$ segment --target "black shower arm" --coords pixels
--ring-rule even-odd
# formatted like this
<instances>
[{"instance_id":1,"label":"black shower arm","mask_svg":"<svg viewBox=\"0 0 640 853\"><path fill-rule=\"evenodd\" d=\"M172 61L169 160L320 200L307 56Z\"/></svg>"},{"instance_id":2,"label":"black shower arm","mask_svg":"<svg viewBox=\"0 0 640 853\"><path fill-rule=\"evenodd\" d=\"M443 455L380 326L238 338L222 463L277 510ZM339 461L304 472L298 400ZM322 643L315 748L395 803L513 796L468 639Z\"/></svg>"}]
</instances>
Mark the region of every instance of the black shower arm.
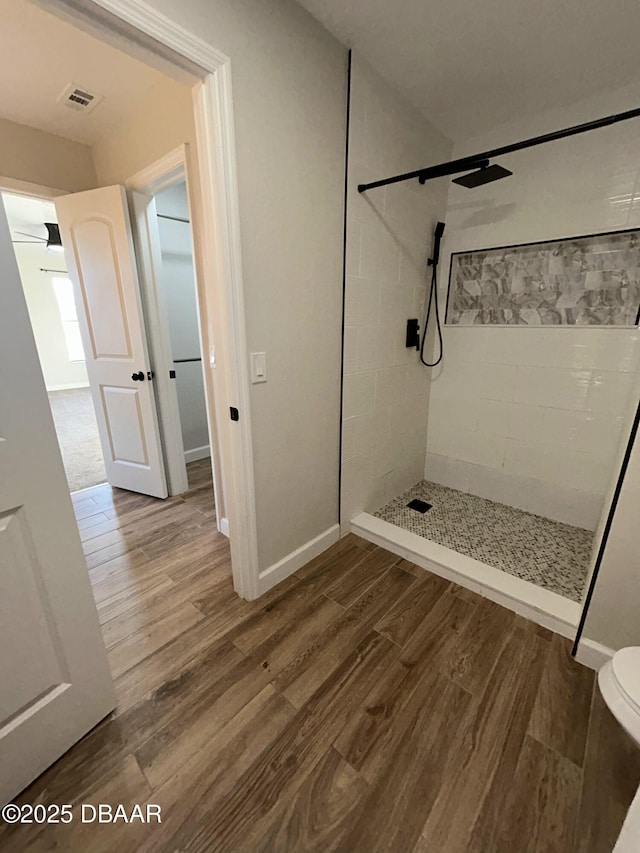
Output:
<instances>
[{"instance_id":1,"label":"black shower arm","mask_svg":"<svg viewBox=\"0 0 640 853\"><path fill-rule=\"evenodd\" d=\"M489 164L489 159L495 157L576 135L635 118L640 117L640 107L631 110L613 115L514 143L498 148L421 169L365 184L358 184L359 193L375 188L417 178L422 185L428 180L485 167Z\"/></svg>"}]
</instances>

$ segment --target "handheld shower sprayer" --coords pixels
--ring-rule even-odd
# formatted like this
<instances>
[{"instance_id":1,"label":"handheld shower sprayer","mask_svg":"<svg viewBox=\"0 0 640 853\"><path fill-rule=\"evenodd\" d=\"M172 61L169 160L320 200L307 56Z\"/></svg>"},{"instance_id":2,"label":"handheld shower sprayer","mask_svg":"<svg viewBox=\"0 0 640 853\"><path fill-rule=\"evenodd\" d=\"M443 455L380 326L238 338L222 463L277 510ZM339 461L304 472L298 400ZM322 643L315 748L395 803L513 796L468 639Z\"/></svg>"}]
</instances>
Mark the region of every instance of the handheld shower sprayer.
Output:
<instances>
[{"instance_id":1,"label":"handheld shower sprayer","mask_svg":"<svg viewBox=\"0 0 640 853\"><path fill-rule=\"evenodd\" d=\"M427 260L428 265L436 267L439 261L440 244L445 228L445 223L438 221L435 228L434 237L434 243L432 257Z\"/></svg>"},{"instance_id":2,"label":"handheld shower sprayer","mask_svg":"<svg viewBox=\"0 0 640 853\"><path fill-rule=\"evenodd\" d=\"M442 361L443 355L443 342L440 317L439 312L437 288L437 268L439 260L440 246L445 227L445 222L438 221L435 228L432 255L428 260L428 264L432 269L431 283L429 292L429 296L425 321L423 329L423 335L420 350L420 359L423 364L428 367L435 367ZM424 352L425 343L427 338L432 307L434 306L436 329L439 345L439 357L433 362L425 361Z\"/></svg>"}]
</instances>

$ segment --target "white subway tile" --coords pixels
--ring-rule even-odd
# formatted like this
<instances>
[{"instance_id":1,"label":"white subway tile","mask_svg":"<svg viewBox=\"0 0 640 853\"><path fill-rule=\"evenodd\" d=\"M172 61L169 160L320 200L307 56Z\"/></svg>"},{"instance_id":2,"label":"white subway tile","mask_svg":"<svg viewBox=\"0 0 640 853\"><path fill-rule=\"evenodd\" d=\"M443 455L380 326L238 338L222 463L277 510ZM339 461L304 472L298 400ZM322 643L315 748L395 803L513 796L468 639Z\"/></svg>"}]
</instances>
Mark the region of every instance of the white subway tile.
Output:
<instances>
[{"instance_id":1,"label":"white subway tile","mask_svg":"<svg viewBox=\"0 0 640 853\"><path fill-rule=\"evenodd\" d=\"M423 478L424 457L404 463L389 473L386 478L388 491L390 494L390 499L401 494L420 482Z\"/></svg>"},{"instance_id":2,"label":"white subway tile","mask_svg":"<svg viewBox=\"0 0 640 853\"><path fill-rule=\"evenodd\" d=\"M372 468L372 462L370 453L354 456L344 461L342 468L343 488L346 494L351 494L355 493L362 494L367 490L371 482Z\"/></svg>"},{"instance_id":3,"label":"white subway tile","mask_svg":"<svg viewBox=\"0 0 640 853\"><path fill-rule=\"evenodd\" d=\"M428 398L423 395L414 398L408 394L404 400L392 408L392 421L394 430L399 433L410 431L419 427L422 428L423 435L426 441L426 430L428 411Z\"/></svg>"},{"instance_id":4,"label":"white subway tile","mask_svg":"<svg viewBox=\"0 0 640 853\"><path fill-rule=\"evenodd\" d=\"M357 364L357 343L358 329L354 326L346 326L344 332L343 368L345 374L356 372Z\"/></svg>"},{"instance_id":5,"label":"white subway tile","mask_svg":"<svg viewBox=\"0 0 640 853\"><path fill-rule=\"evenodd\" d=\"M380 284L369 279L348 276L346 284L345 301L345 323L350 326L373 326L379 324L380 318Z\"/></svg>"},{"instance_id":6,"label":"white subway tile","mask_svg":"<svg viewBox=\"0 0 640 853\"><path fill-rule=\"evenodd\" d=\"M401 464L403 455L403 449L401 443L393 436L381 444L376 446L372 452L372 474L374 479L387 474Z\"/></svg>"},{"instance_id":7,"label":"white subway tile","mask_svg":"<svg viewBox=\"0 0 640 853\"><path fill-rule=\"evenodd\" d=\"M542 443L547 441L554 442L554 436L544 429L546 408L520 403L513 403L507 433L508 437L536 443Z\"/></svg>"},{"instance_id":8,"label":"white subway tile","mask_svg":"<svg viewBox=\"0 0 640 853\"><path fill-rule=\"evenodd\" d=\"M406 325L406 321L411 315L413 304L413 288L383 283L381 287L381 323L385 325Z\"/></svg>"},{"instance_id":9,"label":"white subway tile","mask_svg":"<svg viewBox=\"0 0 640 853\"><path fill-rule=\"evenodd\" d=\"M469 487L471 493L496 502L501 503L527 511L530 509L529 500L532 480L528 478L506 472L502 469L492 468L475 464L471 470L471 477Z\"/></svg>"},{"instance_id":10,"label":"white subway tile","mask_svg":"<svg viewBox=\"0 0 640 853\"><path fill-rule=\"evenodd\" d=\"M516 380L518 368L514 365L491 365L476 363L468 366L468 381L471 393L478 398L509 401L514 398L516 387Z\"/></svg>"},{"instance_id":11,"label":"white subway tile","mask_svg":"<svg viewBox=\"0 0 640 853\"><path fill-rule=\"evenodd\" d=\"M406 398L407 382L407 375L408 369L407 365L398 365L393 367L376 370L375 398L375 406L377 409L398 404Z\"/></svg>"},{"instance_id":12,"label":"white subway tile","mask_svg":"<svg viewBox=\"0 0 640 853\"><path fill-rule=\"evenodd\" d=\"M586 407L593 412L621 412L628 406L630 395L636 382L636 376L631 373L620 373L597 371L592 371L586 403Z\"/></svg>"},{"instance_id":13,"label":"white subway tile","mask_svg":"<svg viewBox=\"0 0 640 853\"><path fill-rule=\"evenodd\" d=\"M535 345L535 340L532 336L532 330L528 329L503 327L493 327L486 339L485 346L485 362L493 364L521 365L530 363L527 357L532 345Z\"/></svg>"},{"instance_id":14,"label":"white subway tile","mask_svg":"<svg viewBox=\"0 0 640 853\"><path fill-rule=\"evenodd\" d=\"M400 267L400 253L398 240L382 222L376 227L365 225L361 226L360 274L364 277L388 284L395 284L399 283Z\"/></svg>"},{"instance_id":15,"label":"white subway tile","mask_svg":"<svg viewBox=\"0 0 640 853\"><path fill-rule=\"evenodd\" d=\"M429 419L427 430L427 436L426 447L428 453L443 456L448 456L451 442L451 426L449 422L440 420L434 417Z\"/></svg>"},{"instance_id":16,"label":"white subway tile","mask_svg":"<svg viewBox=\"0 0 640 853\"><path fill-rule=\"evenodd\" d=\"M352 418L354 433L353 440L357 451L365 451L387 441L391 435L391 409L387 407L382 409L376 409L364 414Z\"/></svg>"},{"instance_id":17,"label":"white subway tile","mask_svg":"<svg viewBox=\"0 0 640 853\"><path fill-rule=\"evenodd\" d=\"M474 408L476 413L476 428L483 433L505 437L510 435L510 425L514 412L518 407L510 402L495 400L482 399L475 401L455 401L463 407ZM444 405L441 409L448 410L450 405L447 401L443 401ZM451 424L458 423L458 420L451 419Z\"/></svg>"},{"instance_id":18,"label":"white subway tile","mask_svg":"<svg viewBox=\"0 0 640 853\"><path fill-rule=\"evenodd\" d=\"M427 452L425 458L424 479L444 485L447 478L450 467L453 461L448 457Z\"/></svg>"},{"instance_id":19,"label":"white subway tile","mask_svg":"<svg viewBox=\"0 0 640 853\"><path fill-rule=\"evenodd\" d=\"M346 253L346 266L347 274L351 276L360 276L361 242L361 224L351 221L347 230Z\"/></svg>"},{"instance_id":20,"label":"white subway tile","mask_svg":"<svg viewBox=\"0 0 640 853\"><path fill-rule=\"evenodd\" d=\"M406 323L400 324L395 328L390 331L394 342L394 364L407 364L412 362L415 358L416 354L416 349L406 347Z\"/></svg>"},{"instance_id":21,"label":"white subway tile","mask_svg":"<svg viewBox=\"0 0 640 853\"><path fill-rule=\"evenodd\" d=\"M518 367L515 392L514 398L515 402L526 403L534 405L572 409L578 409L585 408L591 381L591 372L587 371L534 367Z\"/></svg>"},{"instance_id":22,"label":"white subway tile","mask_svg":"<svg viewBox=\"0 0 640 853\"><path fill-rule=\"evenodd\" d=\"M341 501L341 517L340 521L342 532L344 534L349 532L351 520L361 513L367 511L370 498L371 486L357 491L346 491L343 489Z\"/></svg>"},{"instance_id":23,"label":"white subway tile","mask_svg":"<svg viewBox=\"0 0 640 853\"><path fill-rule=\"evenodd\" d=\"M505 459L505 471L563 486L581 491L604 494L607 489L611 475L610 466L589 454L549 445L538 445L509 439L506 444Z\"/></svg>"},{"instance_id":24,"label":"white subway tile","mask_svg":"<svg viewBox=\"0 0 640 853\"><path fill-rule=\"evenodd\" d=\"M590 530L595 530L600 518L604 501L602 494L583 491L566 486L562 484L545 482L540 480L532 480L529 495L529 511L562 523Z\"/></svg>"},{"instance_id":25,"label":"white subway tile","mask_svg":"<svg viewBox=\"0 0 640 853\"><path fill-rule=\"evenodd\" d=\"M365 509L368 512L372 513L380 508L396 495L388 493L388 477L384 475L372 481L369 491L367 503Z\"/></svg>"},{"instance_id":26,"label":"white subway tile","mask_svg":"<svg viewBox=\"0 0 640 853\"><path fill-rule=\"evenodd\" d=\"M419 360L415 351L407 365L407 385L406 387L407 399L418 404L424 404L424 402L429 400L431 387L430 376L431 370L423 365Z\"/></svg>"},{"instance_id":27,"label":"white subway tile","mask_svg":"<svg viewBox=\"0 0 640 853\"><path fill-rule=\"evenodd\" d=\"M357 451L355 441L355 429L354 418L348 418L342 422L342 452L341 457L343 461L357 454Z\"/></svg>"},{"instance_id":28,"label":"white subway tile","mask_svg":"<svg viewBox=\"0 0 640 853\"><path fill-rule=\"evenodd\" d=\"M487 327L464 328L453 326L444 326L443 331L443 339L445 359L451 362L488 363L487 348L492 330Z\"/></svg>"},{"instance_id":29,"label":"white subway tile","mask_svg":"<svg viewBox=\"0 0 640 853\"><path fill-rule=\"evenodd\" d=\"M376 375L374 371L357 374L350 374L344 377L343 400L343 418L348 418L371 411L374 407L375 395Z\"/></svg>"},{"instance_id":30,"label":"white subway tile","mask_svg":"<svg viewBox=\"0 0 640 853\"><path fill-rule=\"evenodd\" d=\"M388 328L379 326L364 326L357 329L357 349L356 364L357 372L392 366L395 358L395 342L393 336Z\"/></svg>"},{"instance_id":31,"label":"white subway tile","mask_svg":"<svg viewBox=\"0 0 640 853\"><path fill-rule=\"evenodd\" d=\"M472 466L468 463L449 457L445 457L427 453L425 464L425 479L468 493L472 472Z\"/></svg>"},{"instance_id":32,"label":"white subway tile","mask_svg":"<svg viewBox=\"0 0 640 853\"><path fill-rule=\"evenodd\" d=\"M495 405L500 406L509 404L496 403L492 401L480 401L470 398L465 399L442 397L438 397L430 401L430 407L429 426L432 418L439 420L443 424L450 428L455 427L471 431L481 428L480 424L482 407ZM484 430L491 433L491 430Z\"/></svg>"},{"instance_id":33,"label":"white subway tile","mask_svg":"<svg viewBox=\"0 0 640 853\"><path fill-rule=\"evenodd\" d=\"M473 464L497 468L502 467L505 453L505 441L503 437L473 431L461 430L454 428L450 430L450 436L448 448L448 454L454 458Z\"/></svg>"}]
</instances>

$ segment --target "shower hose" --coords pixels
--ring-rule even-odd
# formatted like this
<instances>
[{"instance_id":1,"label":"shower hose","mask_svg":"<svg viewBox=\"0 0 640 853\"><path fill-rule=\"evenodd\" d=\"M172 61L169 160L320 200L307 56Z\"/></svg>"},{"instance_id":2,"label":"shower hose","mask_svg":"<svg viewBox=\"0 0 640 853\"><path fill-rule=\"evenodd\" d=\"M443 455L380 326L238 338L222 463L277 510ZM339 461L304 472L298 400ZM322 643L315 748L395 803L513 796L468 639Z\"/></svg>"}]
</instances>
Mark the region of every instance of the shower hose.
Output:
<instances>
[{"instance_id":1,"label":"shower hose","mask_svg":"<svg viewBox=\"0 0 640 853\"><path fill-rule=\"evenodd\" d=\"M423 365L430 367L435 367L442 361L443 355L443 341L440 316L439 312L437 288L437 259L432 265L432 272L430 289L423 334L420 351L420 359ZM425 345L427 338L432 308L432 305L435 305L434 312L439 353L438 358L432 362L425 361L424 352Z\"/></svg>"}]
</instances>

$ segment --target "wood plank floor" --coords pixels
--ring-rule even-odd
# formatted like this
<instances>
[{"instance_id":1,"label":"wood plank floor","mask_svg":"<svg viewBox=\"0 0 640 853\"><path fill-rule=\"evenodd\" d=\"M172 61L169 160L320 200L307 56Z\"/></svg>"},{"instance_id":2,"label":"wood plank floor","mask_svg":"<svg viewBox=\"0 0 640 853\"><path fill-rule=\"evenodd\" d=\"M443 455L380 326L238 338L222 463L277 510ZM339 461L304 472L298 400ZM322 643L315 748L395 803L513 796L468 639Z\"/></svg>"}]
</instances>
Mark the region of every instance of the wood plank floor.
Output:
<instances>
[{"instance_id":1,"label":"wood plank floor","mask_svg":"<svg viewBox=\"0 0 640 853\"><path fill-rule=\"evenodd\" d=\"M22 803L160 804L162 824L81 824L0 828L0 850L137 851L316 851L430 853L525 851L600 853L610 850L640 774L637 757L626 743L620 765L608 771L616 801L609 809L601 804L608 791L598 784L611 744L622 736L594 697L594 674L571 660L568 641L350 534L257 602L244 602L233 593L227 540L216 531L210 471L206 461L190 465L190 493L163 502L104 487L73 497L119 701L117 710L40 777L17 800Z\"/></svg>"}]
</instances>

